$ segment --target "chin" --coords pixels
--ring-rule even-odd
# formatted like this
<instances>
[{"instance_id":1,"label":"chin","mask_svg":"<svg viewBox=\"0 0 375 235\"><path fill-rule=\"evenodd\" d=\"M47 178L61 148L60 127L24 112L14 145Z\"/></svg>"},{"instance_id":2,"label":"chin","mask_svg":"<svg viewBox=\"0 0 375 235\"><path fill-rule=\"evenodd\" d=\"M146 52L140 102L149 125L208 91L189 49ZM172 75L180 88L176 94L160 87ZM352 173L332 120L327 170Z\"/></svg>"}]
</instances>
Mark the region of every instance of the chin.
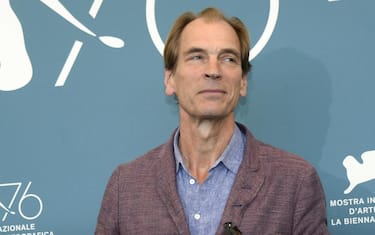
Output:
<instances>
[{"instance_id":1,"label":"chin","mask_svg":"<svg viewBox=\"0 0 375 235\"><path fill-rule=\"evenodd\" d=\"M224 112L220 111L222 112L211 110L210 111L206 111L201 113L199 116L203 119L222 119L230 115L230 113Z\"/></svg>"}]
</instances>

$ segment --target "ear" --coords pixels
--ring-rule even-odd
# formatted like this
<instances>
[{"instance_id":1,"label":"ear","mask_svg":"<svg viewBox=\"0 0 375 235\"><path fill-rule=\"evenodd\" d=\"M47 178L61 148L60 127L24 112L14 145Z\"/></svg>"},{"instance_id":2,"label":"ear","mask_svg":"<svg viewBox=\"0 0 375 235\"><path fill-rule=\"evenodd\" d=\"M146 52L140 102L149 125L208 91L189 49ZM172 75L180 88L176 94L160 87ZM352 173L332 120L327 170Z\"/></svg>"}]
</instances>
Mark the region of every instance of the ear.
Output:
<instances>
[{"instance_id":1,"label":"ear","mask_svg":"<svg viewBox=\"0 0 375 235\"><path fill-rule=\"evenodd\" d=\"M164 79L165 91L166 95L171 96L175 94L175 86L174 81L173 74L171 70L165 70L164 75Z\"/></svg>"},{"instance_id":2,"label":"ear","mask_svg":"<svg viewBox=\"0 0 375 235\"><path fill-rule=\"evenodd\" d=\"M242 96L246 96L247 92L247 88L248 80L247 75L243 75L241 80L240 95Z\"/></svg>"}]
</instances>

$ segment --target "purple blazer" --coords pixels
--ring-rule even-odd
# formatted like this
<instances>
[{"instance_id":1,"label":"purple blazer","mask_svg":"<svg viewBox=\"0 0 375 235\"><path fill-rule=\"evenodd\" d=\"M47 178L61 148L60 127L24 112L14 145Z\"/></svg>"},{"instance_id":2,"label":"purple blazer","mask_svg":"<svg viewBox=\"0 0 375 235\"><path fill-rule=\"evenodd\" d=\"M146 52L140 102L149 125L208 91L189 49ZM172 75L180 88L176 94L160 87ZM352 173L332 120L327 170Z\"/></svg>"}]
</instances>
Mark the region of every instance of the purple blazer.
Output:
<instances>
[{"instance_id":1,"label":"purple blazer","mask_svg":"<svg viewBox=\"0 0 375 235\"><path fill-rule=\"evenodd\" d=\"M222 216L220 225L229 222L238 227L242 234L262 235L289 234L328 234L326 219L326 212L324 192L318 175L314 168L306 161L299 157L256 140L249 131L242 125L238 124L242 132L246 133L247 137L244 158L232 188ZM180 234L190 234L186 220L184 210L177 192L175 162L173 151L173 133L168 142L158 147L129 163L121 165L113 172L105 191L99 215L95 235L151 234L155 235ZM219 226L216 234L224 234L224 226Z\"/></svg>"}]
</instances>

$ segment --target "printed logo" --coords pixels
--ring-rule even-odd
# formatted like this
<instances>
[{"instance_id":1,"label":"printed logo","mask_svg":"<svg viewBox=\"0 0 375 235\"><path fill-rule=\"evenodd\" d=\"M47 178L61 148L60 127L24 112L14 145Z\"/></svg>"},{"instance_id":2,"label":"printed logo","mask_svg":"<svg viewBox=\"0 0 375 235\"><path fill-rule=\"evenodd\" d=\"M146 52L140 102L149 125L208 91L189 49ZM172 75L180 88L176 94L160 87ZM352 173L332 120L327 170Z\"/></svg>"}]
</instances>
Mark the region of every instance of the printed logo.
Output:
<instances>
[{"instance_id":1,"label":"printed logo","mask_svg":"<svg viewBox=\"0 0 375 235\"><path fill-rule=\"evenodd\" d=\"M1 198L2 193L0 196L0 212L3 211L3 216L2 214L1 221L3 222L7 219L8 215L14 215L19 214L23 219L28 220L33 220L39 217L43 210L43 203L41 199L38 195L30 193L30 189L32 182L28 182L27 185L23 191L21 191L22 186L22 182L16 182L14 183L6 183L0 184L0 192L11 192L11 198L7 201L2 201L6 199ZM32 210L24 210L30 202L34 205ZM14 204L16 204L16 208L14 210ZM18 198L19 194L22 195ZM28 211L27 213L24 211Z\"/></svg>"},{"instance_id":2,"label":"printed logo","mask_svg":"<svg viewBox=\"0 0 375 235\"><path fill-rule=\"evenodd\" d=\"M267 21L266 26L259 40L250 51L249 59L250 61L256 57L263 49L271 37L277 22L279 9L279 0L270 0L269 16ZM146 20L149 33L152 40L155 46L161 55L163 55L164 47L164 43L160 36L157 25L156 21L155 12L155 0L146 0Z\"/></svg>"},{"instance_id":3,"label":"printed logo","mask_svg":"<svg viewBox=\"0 0 375 235\"><path fill-rule=\"evenodd\" d=\"M31 234L40 235L52 235L55 233L52 231L45 231L47 230L42 231L38 228L37 224L33 221L39 218L43 211L43 204L42 200L40 196L32 192L31 186L33 185L31 181L27 183L18 182L8 183L0 183L0 234L25 235ZM10 216L18 216L27 222L16 224L6 224Z\"/></svg>"},{"instance_id":4,"label":"printed logo","mask_svg":"<svg viewBox=\"0 0 375 235\"><path fill-rule=\"evenodd\" d=\"M0 23L3 31L8 33L0 37L0 49L1 53L0 58L0 91L10 91L19 89L25 86L31 81L33 74L33 70L31 61L26 49L22 25L12 8L9 0L0 0ZM62 17L71 24L85 33L100 40L105 45L114 48L122 48L124 45L124 41L119 38L111 36L99 36L83 24L69 12L59 0L39 0L58 15ZM77 40L74 43L56 82L54 86L64 86L66 80L82 47L83 43ZM94 0L89 13L94 18L95 18L102 4L103 0Z\"/></svg>"},{"instance_id":5,"label":"printed logo","mask_svg":"<svg viewBox=\"0 0 375 235\"><path fill-rule=\"evenodd\" d=\"M375 224L375 196L363 196L359 197L354 197L330 199L328 206L333 210L337 211L333 214L341 215L338 217L330 218L330 225L335 226L349 225L366 224ZM357 160L354 156L350 155L345 157L342 163L346 171L349 186L344 190L344 194L350 194L359 185L372 180L375 179L375 150L362 152L361 157L362 163Z\"/></svg>"},{"instance_id":6,"label":"printed logo","mask_svg":"<svg viewBox=\"0 0 375 235\"><path fill-rule=\"evenodd\" d=\"M367 151L362 153L361 155L362 163L358 162L354 157L350 155L346 156L344 160L343 161L343 165L346 169L348 181L349 181L349 185L348 187L344 192L345 194L349 194L356 186L362 183L375 179L375 150L371 150L373 151Z\"/></svg>"},{"instance_id":7,"label":"printed logo","mask_svg":"<svg viewBox=\"0 0 375 235\"><path fill-rule=\"evenodd\" d=\"M11 7L10 0L2 0L0 3L0 21L4 31L8 33L0 39L0 49L2 53L0 56L0 91L10 91L19 89L25 86L32 80L33 74L33 69L31 61L26 49L23 29L22 24L19 20L16 14ZM83 32L93 37L97 38L105 45L114 48L122 48L124 45L124 40L113 36L99 36L82 23L75 17L71 13L59 0L39 0L58 15ZM277 22L279 9L279 0L270 0L269 14L265 28L259 40L255 44L250 53L249 60L254 59L263 49L272 35ZM159 53L162 55L164 47L164 44L159 34L155 18L155 0L146 0L146 18L148 30L152 40ZM64 86L71 70L75 63L83 44L81 41L76 40L73 45L55 84L56 87ZM89 12L90 15L95 18L104 0L94 0Z\"/></svg>"}]
</instances>

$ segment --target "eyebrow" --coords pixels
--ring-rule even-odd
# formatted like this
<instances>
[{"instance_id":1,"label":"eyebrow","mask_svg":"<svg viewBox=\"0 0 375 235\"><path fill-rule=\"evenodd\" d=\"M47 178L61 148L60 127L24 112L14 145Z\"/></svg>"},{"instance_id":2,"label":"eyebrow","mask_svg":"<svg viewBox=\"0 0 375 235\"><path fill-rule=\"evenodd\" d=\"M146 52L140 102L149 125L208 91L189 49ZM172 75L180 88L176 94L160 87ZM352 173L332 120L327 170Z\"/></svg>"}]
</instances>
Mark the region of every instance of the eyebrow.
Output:
<instances>
[{"instance_id":1,"label":"eyebrow","mask_svg":"<svg viewBox=\"0 0 375 235\"><path fill-rule=\"evenodd\" d=\"M189 48L187 51L183 52L183 53L184 56L194 53L206 52L204 51L207 51L201 48L195 47L191 47L193 48Z\"/></svg>"},{"instance_id":2,"label":"eyebrow","mask_svg":"<svg viewBox=\"0 0 375 235\"><path fill-rule=\"evenodd\" d=\"M188 51L183 52L184 57L185 56L194 53L203 53L201 52L207 53L207 50L206 50L202 48L196 47L192 47L187 50ZM237 57L240 58L240 54L237 50L230 48L223 48L225 49L221 49L218 54L232 54Z\"/></svg>"}]
</instances>

